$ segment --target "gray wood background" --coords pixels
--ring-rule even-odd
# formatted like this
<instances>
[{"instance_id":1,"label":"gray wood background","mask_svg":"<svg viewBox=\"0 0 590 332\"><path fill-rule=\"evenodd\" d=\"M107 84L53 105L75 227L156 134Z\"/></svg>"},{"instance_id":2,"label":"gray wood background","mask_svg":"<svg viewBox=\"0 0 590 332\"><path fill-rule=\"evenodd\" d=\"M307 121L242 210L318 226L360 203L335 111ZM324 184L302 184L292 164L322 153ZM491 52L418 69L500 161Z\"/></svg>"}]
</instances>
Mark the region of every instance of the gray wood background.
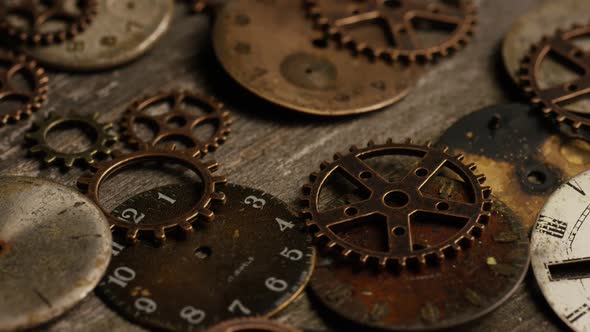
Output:
<instances>
[{"instance_id":1,"label":"gray wood background","mask_svg":"<svg viewBox=\"0 0 590 332\"><path fill-rule=\"evenodd\" d=\"M519 99L519 90L504 71L499 52L500 41L516 18L535 6L541 0L480 0L479 5L479 27L473 42L464 50L432 67L421 79L410 95L401 102L378 112L336 119L320 118L284 110L251 96L229 79L216 62L209 39L210 19L204 15L190 16L186 7L179 3L172 28L154 50L138 61L113 71L88 74L72 74L49 71L50 89L48 102L43 110L61 113L71 110L87 113L100 111L103 121L116 121L131 99L162 89L197 88L225 102L235 121L230 139L213 155L221 165L221 173L227 175L230 181L263 189L294 205L302 185L323 159L330 158L335 151L344 151L352 144L365 144L370 138L380 142L390 137L400 141L410 136L419 142L434 140L457 119L484 106ZM565 329L544 301L529 270L529 275L510 300L493 313L464 329L472 331L556 331ZM23 145L25 132L30 128L30 121L0 128L0 173L50 178L71 186L83 171L80 167L64 173L57 167L43 167L39 160L28 156ZM38 330L47 331L138 331L142 329L127 322L105 306L96 296L92 295L62 318ZM277 317L307 331L341 331L339 327L327 327L312 307L305 293ZM62 135L56 138L66 144L77 144L78 136Z\"/></svg>"}]
</instances>

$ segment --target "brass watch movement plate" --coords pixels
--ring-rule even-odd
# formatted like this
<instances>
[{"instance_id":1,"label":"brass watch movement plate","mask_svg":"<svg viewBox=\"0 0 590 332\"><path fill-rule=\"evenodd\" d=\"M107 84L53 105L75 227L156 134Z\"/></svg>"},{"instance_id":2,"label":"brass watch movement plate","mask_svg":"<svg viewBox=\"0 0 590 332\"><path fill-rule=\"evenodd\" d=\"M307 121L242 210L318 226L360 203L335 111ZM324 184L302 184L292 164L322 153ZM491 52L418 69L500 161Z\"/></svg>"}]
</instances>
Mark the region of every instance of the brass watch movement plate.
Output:
<instances>
[{"instance_id":1,"label":"brass watch movement plate","mask_svg":"<svg viewBox=\"0 0 590 332\"><path fill-rule=\"evenodd\" d=\"M529 51L532 45L540 41L543 37L552 35L559 29L568 29L574 24L586 24L588 21L588 12L590 12L590 2L583 0L563 0L557 1L545 0L542 4L518 19L513 25L509 33L505 36L502 47L502 55L505 67L511 78L517 83L520 81L519 74L521 62ZM548 81L561 81L567 78L569 72L562 67L557 63L549 63L547 68L543 68Z\"/></svg>"},{"instance_id":2,"label":"brass watch movement plate","mask_svg":"<svg viewBox=\"0 0 590 332\"><path fill-rule=\"evenodd\" d=\"M163 245L158 247L142 241L132 246L125 246L125 238L114 232L113 255L112 262L105 277L97 289L98 294L118 312L131 320L148 327L179 331L201 330L228 319L246 316L270 316L283 308L300 294L309 279L315 260L315 254L310 238L289 209L283 202L261 191L232 184L223 188L228 200L225 204L214 209L216 218L211 223L195 223L194 232L176 237L170 236ZM148 223L189 208L196 190L180 185L171 185L144 192L130 199L114 209L113 214L122 216L138 214L142 216L141 223Z\"/></svg>"},{"instance_id":3,"label":"brass watch movement plate","mask_svg":"<svg viewBox=\"0 0 590 332\"><path fill-rule=\"evenodd\" d=\"M341 317L364 326L396 331L404 330L413 331L446 329L470 322L490 312L506 301L522 280L528 268L528 240L526 231L519 219L502 202L495 200L492 216L486 228L471 247L461 251L451 259L441 262L439 266L425 266L417 270L403 270L398 273L356 267L348 262L325 256L318 259L318 264L311 281L312 289L323 305ZM433 235L439 232L447 226L433 223L429 227Z\"/></svg>"},{"instance_id":4,"label":"brass watch movement plate","mask_svg":"<svg viewBox=\"0 0 590 332\"><path fill-rule=\"evenodd\" d=\"M213 43L217 57L229 75L244 87L255 94L274 103L293 110L320 115L333 116L360 113L376 110L397 102L406 95L418 77L419 68L399 64L389 65L378 62L372 62L361 56L354 56L347 50L341 49L322 39L316 39L322 34L313 29L313 21L307 18L301 2L290 0L279 0L270 2L239 0L228 2L218 13L213 31Z\"/></svg>"},{"instance_id":5,"label":"brass watch movement plate","mask_svg":"<svg viewBox=\"0 0 590 332\"><path fill-rule=\"evenodd\" d=\"M174 0L132 0L128 1L114 0L98 0L98 14L88 29L71 40L60 44L43 47L26 47L25 52L43 64L65 70L80 71L86 71L103 70L122 65L136 59L152 48L168 29L172 20L174 12Z\"/></svg>"},{"instance_id":6,"label":"brass watch movement plate","mask_svg":"<svg viewBox=\"0 0 590 332\"><path fill-rule=\"evenodd\" d=\"M111 233L107 220L98 208L88 199L77 191L46 180L35 178L1 176L0 181L0 245L0 331L10 331L28 328L44 323L62 314L87 296L99 282L109 263L111 255Z\"/></svg>"}]
</instances>

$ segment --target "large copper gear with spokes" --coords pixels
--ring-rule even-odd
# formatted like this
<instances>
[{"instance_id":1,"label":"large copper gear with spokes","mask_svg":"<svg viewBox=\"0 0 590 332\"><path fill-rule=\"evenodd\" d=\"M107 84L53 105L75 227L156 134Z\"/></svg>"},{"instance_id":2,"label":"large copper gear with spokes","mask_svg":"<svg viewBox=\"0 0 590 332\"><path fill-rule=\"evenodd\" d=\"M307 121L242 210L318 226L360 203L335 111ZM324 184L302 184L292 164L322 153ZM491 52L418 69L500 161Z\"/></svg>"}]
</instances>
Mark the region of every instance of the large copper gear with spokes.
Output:
<instances>
[{"instance_id":1,"label":"large copper gear with spokes","mask_svg":"<svg viewBox=\"0 0 590 332\"><path fill-rule=\"evenodd\" d=\"M303 187L303 205L302 216L314 234L315 238L325 243L328 248L336 250L346 257L358 259L361 263L394 269L403 268L410 264L418 266L430 263L436 263L470 246L481 232L490 218L490 211L492 207L491 188L482 186L486 176L474 174L475 164L466 165L462 163L463 155L453 156L447 154L447 148L439 149L432 148L429 143L425 146L414 145L409 142L402 144L395 144L389 139L386 144L380 145L370 142L366 148L351 147L349 155L335 154L333 162L322 162L320 173L312 173L310 177L311 183ZM441 242L417 248L413 244L411 216L419 212L446 217L458 217L464 219L465 223L455 235ZM353 243L335 232L334 227L340 227L346 223L353 224L357 221L376 214L386 217L386 250L378 251ZM336 171L343 172L344 176L352 182L366 189L370 194L366 199L325 210L320 209L320 193L329 179ZM469 200L462 201L426 195L420 190L446 167L456 173L465 184L471 196ZM393 155L410 156L420 158L416 166L399 180L391 181L368 165L366 159ZM396 203L391 205L390 197L396 197Z\"/></svg>"},{"instance_id":2,"label":"large copper gear with spokes","mask_svg":"<svg viewBox=\"0 0 590 332\"><path fill-rule=\"evenodd\" d=\"M78 187L92 200L99 206L111 224L111 228L121 228L127 231L126 238L132 243L136 241L140 232L151 232L157 241L164 241L166 237L166 231L172 228L178 227L186 232L191 232L193 228L192 224L198 217L202 217L209 221L214 220L214 213L209 208L213 202L225 203L225 193L218 191L218 187L226 182L225 177L212 175L218 169L218 164L213 161L204 162L200 160L198 151L191 154L171 149L166 150L148 149L133 152L129 154L121 154L117 151L113 152L115 159L91 165L92 175L85 175L79 178L77 182ZM101 187L109 177L129 166L151 161L162 162L171 162L179 164L197 174L202 182L199 187L201 191L200 199L187 211L177 216L166 218L154 224L147 224L135 223L119 219L113 215L102 206L99 193Z\"/></svg>"},{"instance_id":3,"label":"large copper gear with spokes","mask_svg":"<svg viewBox=\"0 0 590 332\"><path fill-rule=\"evenodd\" d=\"M211 97L208 97L196 92L184 91L160 92L148 97L143 98L133 103L127 110L122 119L121 125L124 130L123 134L131 145L150 146L155 146L169 138L182 140L191 143L187 148L188 152L200 151L201 155L213 151L226 141L231 129L229 128L233 121L230 117L229 112L224 110L223 104ZM134 128L138 122L145 122L151 125L156 132L153 138L147 142L141 139ZM208 122L215 126L215 132L206 140L202 141L195 134L195 127ZM171 101L171 109L165 113L154 115L144 112L152 106L167 101ZM206 114L193 114L183 108L185 103L190 103L200 106Z\"/></svg>"},{"instance_id":4,"label":"large copper gear with spokes","mask_svg":"<svg viewBox=\"0 0 590 332\"><path fill-rule=\"evenodd\" d=\"M5 0L0 3L0 31L11 38L24 42L36 45L39 44L49 44L62 42L73 37L87 28L96 14L97 6L97 0L80 0L76 1L60 0L48 0L44 1L32 0ZM57 21L65 22L65 28L53 31L43 31L45 25L52 21ZM13 15L18 16L28 23L26 27L16 25L11 19Z\"/></svg>"},{"instance_id":5,"label":"large copper gear with spokes","mask_svg":"<svg viewBox=\"0 0 590 332\"><path fill-rule=\"evenodd\" d=\"M342 43L361 53L366 53L372 56L384 58L391 61L400 60L416 61L421 60L431 61L436 56L447 56L453 51L466 44L470 41L476 21L476 13L475 6L469 1L459 1L457 6L450 5L438 0L304 0L310 14L315 20L317 24ZM417 19L426 20L435 24L452 26L445 38L426 46L418 36ZM370 24L382 29L386 39L375 29L353 32L356 29Z\"/></svg>"},{"instance_id":6,"label":"large copper gear with spokes","mask_svg":"<svg viewBox=\"0 0 590 332\"><path fill-rule=\"evenodd\" d=\"M47 97L48 85L49 78L45 75L45 70L38 66L36 62L28 59L23 55L19 55L6 51L0 51L0 63L7 67L6 71L0 69L0 103L7 100L19 100L23 104L13 110L0 113L0 126L4 125L10 122L15 122L27 117L40 108ZM31 87L30 91L22 91L13 86L11 80L21 71L26 77L30 78Z\"/></svg>"},{"instance_id":7,"label":"large copper gear with spokes","mask_svg":"<svg viewBox=\"0 0 590 332\"><path fill-rule=\"evenodd\" d=\"M590 95L590 53L582 49L574 43L573 39L586 37L590 36L590 25L575 25L566 32L559 30L552 37L545 37L537 44L532 46L529 52L522 61L520 78L523 89L530 97L532 102L540 106L545 114L552 114L559 123L567 122L575 129L590 126L590 115L577 112L568 108L564 103L581 99L586 96ZM542 86L539 77L542 65L551 53L577 69L581 75L570 81L556 86Z\"/></svg>"}]
</instances>

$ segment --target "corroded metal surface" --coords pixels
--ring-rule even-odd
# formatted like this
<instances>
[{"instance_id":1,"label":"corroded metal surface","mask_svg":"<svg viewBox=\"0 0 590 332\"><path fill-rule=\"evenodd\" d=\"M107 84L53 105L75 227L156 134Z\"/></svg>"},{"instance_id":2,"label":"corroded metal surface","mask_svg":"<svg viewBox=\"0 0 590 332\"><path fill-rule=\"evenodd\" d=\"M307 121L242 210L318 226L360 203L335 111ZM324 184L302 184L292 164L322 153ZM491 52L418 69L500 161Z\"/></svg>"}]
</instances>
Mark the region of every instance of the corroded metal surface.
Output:
<instances>
[{"instance_id":1,"label":"corroded metal surface","mask_svg":"<svg viewBox=\"0 0 590 332\"><path fill-rule=\"evenodd\" d=\"M282 309L299 295L308 281L315 259L315 254L309 237L286 204L270 195L261 191L229 183L223 190L227 195L227 204L215 208L216 220L210 223L196 225L194 232L181 239L171 237L163 246L156 248L144 243L125 248L121 239L115 236L113 259L106 276L99 286L97 291L114 309L129 319L149 327L176 331L201 330L224 320L245 316L270 316ZM121 216L131 209L146 215L141 223L150 223L162 219L167 219L190 207L195 193L193 189L182 185L172 185L145 192L131 199L115 209L112 213Z\"/></svg>"},{"instance_id":2,"label":"corroded metal surface","mask_svg":"<svg viewBox=\"0 0 590 332\"><path fill-rule=\"evenodd\" d=\"M98 208L88 199L73 189L65 187L49 181L35 178L2 176L0 180L0 213L2 217L0 221L0 331L9 331L32 327L48 321L64 313L88 295L98 283L106 269L111 255L111 235L107 220Z\"/></svg>"},{"instance_id":3,"label":"corroded metal surface","mask_svg":"<svg viewBox=\"0 0 590 332\"><path fill-rule=\"evenodd\" d=\"M136 59L153 47L168 29L173 17L174 7L174 0L134 0L130 1L110 0L98 0L98 9L99 13L89 28L83 33L71 40L61 44L44 47L28 47L24 50L32 57L49 66L67 70L82 71L104 70L121 65Z\"/></svg>"},{"instance_id":4,"label":"corroded metal surface","mask_svg":"<svg viewBox=\"0 0 590 332\"><path fill-rule=\"evenodd\" d=\"M251 92L276 104L299 111L321 115L342 115L367 112L379 109L398 101L406 95L417 79L419 69L398 64L389 66L381 63L373 63L362 57L355 57L339 48L318 38L322 35L313 29L313 22L307 19L300 2L289 0L257 1L236 0L230 2L218 12L213 32L213 43L217 57L230 76Z\"/></svg>"}]
</instances>

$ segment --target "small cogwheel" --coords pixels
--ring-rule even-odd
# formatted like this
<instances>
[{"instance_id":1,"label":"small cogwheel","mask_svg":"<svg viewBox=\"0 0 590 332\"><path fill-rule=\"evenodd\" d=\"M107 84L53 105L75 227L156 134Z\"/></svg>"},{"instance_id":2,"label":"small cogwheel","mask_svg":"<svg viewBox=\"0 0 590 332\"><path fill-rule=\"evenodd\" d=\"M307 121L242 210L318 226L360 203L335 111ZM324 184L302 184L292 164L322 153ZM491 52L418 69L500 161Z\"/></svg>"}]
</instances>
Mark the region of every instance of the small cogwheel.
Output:
<instances>
[{"instance_id":1,"label":"small cogwheel","mask_svg":"<svg viewBox=\"0 0 590 332\"><path fill-rule=\"evenodd\" d=\"M389 139L386 144L376 145L370 141L367 148L350 147L350 154L335 154L333 162L322 162L319 173L312 173L310 177L311 183L303 187L303 205L302 216L314 234L315 238L325 243L329 249L337 249L343 256L358 259L361 263L396 269L403 268L410 264L417 266L440 261L446 257L454 255L464 248L471 246L490 218L490 211L492 207L491 188L481 186L485 179L484 175L474 175L475 164L462 164L463 155L453 156L447 154L447 148L440 150L433 148L428 143L425 147L409 143L395 144ZM366 194L355 202L346 201L338 207L323 208L320 201L320 192L339 174ZM416 159L416 164L403 171L402 177L394 180L368 163L371 158L410 157ZM433 195L426 191L435 180L447 172L452 172L465 187L465 198L457 199L451 193ZM447 237L430 240L422 236L420 225L433 223L456 227ZM376 235L365 228L379 220L380 230ZM378 250L371 241L380 242ZM338 231L347 228L346 232Z\"/></svg>"},{"instance_id":2,"label":"small cogwheel","mask_svg":"<svg viewBox=\"0 0 590 332\"><path fill-rule=\"evenodd\" d=\"M91 165L92 175L85 175L79 178L77 183L79 188L102 209L110 223L112 228L118 227L127 230L126 238L132 243L136 241L139 232L152 232L158 242L166 239L166 230L178 226L187 233L193 230L192 223L200 216L210 221L214 219L214 213L209 208L213 201L225 202L225 194L217 191L217 187L225 183L226 179L220 176L215 176L211 174L217 170L218 165L215 161L203 162L199 159L200 152L196 151L190 154L174 150L173 145L170 149L162 150L148 148L127 154L113 153L115 159ZM160 220L156 223L148 224L136 223L115 217L100 204L99 191L105 181L115 174L130 166L150 161L163 162L171 162L181 165L197 174L201 182L199 188L202 194L189 210L178 216L171 216Z\"/></svg>"},{"instance_id":3,"label":"small cogwheel","mask_svg":"<svg viewBox=\"0 0 590 332\"><path fill-rule=\"evenodd\" d=\"M112 123L102 124L98 123L99 113L95 113L91 115L82 115L71 113L63 117L51 112L43 121L35 124L36 130L26 135L27 138L37 143L29 149L31 153L44 155L44 160L48 165L57 161L62 161L66 167L70 168L78 161L83 161L89 164L93 164L98 155L108 156L111 152L111 147L117 140L117 136L111 133ZM89 133L93 140L92 144L88 149L78 152L66 152L60 151L52 147L48 141L48 136L49 132L63 125L77 125L82 129L89 129Z\"/></svg>"},{"instance_id":4,"label":"small cogwheel","mask_svg":"<svg viewBox=\"0 0 590 332\"><path fill-rule=\"evenodd\" d=\"M18 100L23 104L12 111L4 111L0 113L0 126L5 125L10 122L15 122L29 116L40 108L47 97L47 84L49 80L45 74L45 70L37 65L35 61L28 60L24 55L18 55L11 52L0 50L0 61L8 66L6 71L0 70L0 103L9 100ZM12 79L19 73L31 78L31 88L27 91L23 91L11 84Z\"/></svg>"},{"instance_id":5,"label":"small cogwheel","mask_svg":"<svg viewBox=\"0 0 590 332\"><path fill-rule=\"evenodd\" d=\"M424 0L420 1L410 0L304 0L309 13L315 19L316 23L343 44L352 48L357 52L369 54L370 56L383 58L389 61L405 60L414 61L422 60L431 61L436 56L446 56L463 45L467 44L472 36L476 20L476 13L475 6L469 1L459 1L456 6L439 0ZM422 37L420 32L422 29L444 33L444 37L428 40ZM383 29L383 33L366 27L371 24Z\"/></svg>"},{"instance_id":6,"label":"small cogwheel","mask_svg":"<svg viewBox=\"0 0 590 332\"><path fill-rule=\"evenodd\" d=\"M533 103L540 106L545 114L552 114L559 123L566 122L576 130L583 126L590 127L590 117L587 112L581 112L568 107L568 103L577 101L590 94L590 54L578 46L573 40L590 36L590 25L574 25L571 29L564 31L558 30L552 37L545 37L537 44L532 46L529 52L522 61L520 77L523 90L531 99ZM565 83L552 86L542 83L540 78L542 65L551 55L556 55L566 64L579 71L579 76Z\"/></svg>"},{"instance_id":7,"label":"small cogwheel","mask_svg":"<svg viewBox=\"0 0 590 332\"><path fill-rule=\"evenodd\" d=\"M231 130L229 127L232 123L229 113L223 109L223 104L210 97L205 96L195 92L183 91L174 91L172 92L160 92L148 97L143 98L133 103L127 110L122 119L121 125L124 135L132 145L149 146L155 146L169 139L177 139L188 143L187 152L199 151L203 155L214 150L226 141ZM135 129L135 125L141 122L146 123L155 130L155 135L149 142L141 139ZM210 137L202 142L195 133L199 126L207 123L214 125L215 130ZM148 109L163 102L170 102L170 110L164 113L155 115L149 114ZM185 108L187 104L197 106L205 113L201 114L193 114Z\"/></svg>"},{"instance_id":8,"label":"small cogwheel","mask_svg":"<svg viewBox=\"0 0 590 332\"><path fill-rule=\"evenodd\" d=\"M86 29L96 14L97 6L97 0L81 0L77 1L57 0L36 1L34 0L5 0L0 3L0 32L20 42L36 45L41 44L49 44L61 42L71 38ZM63 22L63 29L49 30L50 22L56 21Z\"/></svg>"}]
</instances>

